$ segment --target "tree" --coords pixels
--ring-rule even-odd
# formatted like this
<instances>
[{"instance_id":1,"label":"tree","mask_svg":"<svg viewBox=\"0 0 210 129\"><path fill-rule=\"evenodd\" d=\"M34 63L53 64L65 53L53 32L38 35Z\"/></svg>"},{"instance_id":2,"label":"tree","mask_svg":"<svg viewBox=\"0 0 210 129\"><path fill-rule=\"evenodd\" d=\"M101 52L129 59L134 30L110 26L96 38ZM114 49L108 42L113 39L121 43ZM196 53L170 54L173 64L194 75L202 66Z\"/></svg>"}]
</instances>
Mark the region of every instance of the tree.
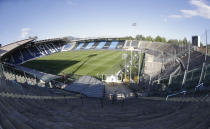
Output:
<instances>
[{"instance_id":1,"label":"tree","mask_svg":"<svg viewBox=\"0 0 210 129\"><path fill-rule=\"evenodd\" d=\"M131 40L135 39L131 36L128 36L121 38L121 40Z\"/></svg>"},{"instance_id":2,"label":"tree","mask_svg":"<svg viewBox=\"0 0 210 129\"><path fill-rule=\"evenodd\" d=\"M170 39L169 38L168 43L175 44L179 44L179 41L176 39Z\"/></svg>"},{"instance_id":3,"label":"tree","mask_svg":"<svg viewBox=\"0 0 210 129\"><path fill-rule=\"evenodd\" d=\"M136 35L136 40L145 40L145 37L142 35Z\"/></svg>"},{"instance_id":4,"label":"tree","mask_svg":"<svg viewBox=\"0 0 210 129\"><path fill-rule=\"evenodd\" d=\"M161 42L166 43L166 41L165 37L162 37L161 40Z\"/></svg>"},{"instance_id":5,"label":"tree","mask_svg":"<svg viewBox=\"0 0 210 129\"><path fill-rule=\"evenodd\" d=\"M151 36L147 36L146 39L148 41L153 41L153 38Z\"/></svg>"},{"instance_id":6,"label":"tree","mask_svg":"<svg viewBox=\"0 0 210 129\"><path fill-rule=\"evenodd\" d=\"M188 38L184 37L183 42L183 44L187 44L187 39Z\"/></svg>"},{"instance_id":7,"label":"tree","mask_svg":"<svg viewBox=\"0 0 210 129\"><path fill-rule=\"evenodd\" d=\"M155 41L158 42L162 42L162 37L158 35L157 37L156 35Z\"/></svg>"}]
</instances>

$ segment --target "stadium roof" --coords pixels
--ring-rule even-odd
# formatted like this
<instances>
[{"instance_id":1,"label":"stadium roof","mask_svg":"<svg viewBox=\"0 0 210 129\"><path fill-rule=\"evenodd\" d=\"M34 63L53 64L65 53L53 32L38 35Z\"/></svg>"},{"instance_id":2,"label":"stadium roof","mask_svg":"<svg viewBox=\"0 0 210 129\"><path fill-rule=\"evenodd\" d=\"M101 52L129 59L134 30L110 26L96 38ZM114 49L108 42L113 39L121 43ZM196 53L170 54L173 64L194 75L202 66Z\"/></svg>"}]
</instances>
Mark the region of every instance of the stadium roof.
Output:
<instances>
[{"instance_id":1,"label":"stadium roof","mask_svg":"<svg viewBox=\"0 0 210 129\"><path fill-rule=\"evenodd\" d=\"M60 41L67 42L67 39L65 38L55 38L51 39L39 40L37 42L36 38L37 40L37 37L32 37L34 38L30 38L14 42L15 43L11 43L0 48L0 57L6 56L6 54L13 50L14 50L25 45L30 43L37 44L48 42L55 42Z\"/></svg>"},{"instance_id":2,"label":"stadium roof","mask_svg":"<svg viewBox=\"0 0 210 129\"><path fill-rule=\"evenodd\" d=\"M64 38L52 38L50 39L46 39L42 40L34 41L35 44L41 43L50 42L62 41L66 41L68 39Z\"/></svg>"},{"instance_id":3,"label":"stadium roof","mask_svg":"<svg viewBox=\"0 0 210 129\"><path fill-rule=\"evenodd\" d=\"M0 57L2 57L4 55L8 52L22 45L35 40L37 38L31 38L23 40L22 40L12 43L11 43L0 48Z\"/></svg>"}]
</instances>

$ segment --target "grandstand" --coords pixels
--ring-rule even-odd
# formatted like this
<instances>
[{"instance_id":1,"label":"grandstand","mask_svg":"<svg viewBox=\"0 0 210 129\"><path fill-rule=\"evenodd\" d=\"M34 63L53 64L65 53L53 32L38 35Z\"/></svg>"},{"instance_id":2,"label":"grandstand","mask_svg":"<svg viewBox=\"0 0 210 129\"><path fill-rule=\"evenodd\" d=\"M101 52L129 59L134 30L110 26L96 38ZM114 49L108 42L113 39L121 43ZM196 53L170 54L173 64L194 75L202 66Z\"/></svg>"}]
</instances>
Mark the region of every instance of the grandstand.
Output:
<instances>
[{"instance_id":1,"label":"grandstand","mask_svg":"<svg viewBox=\"0 0 210 129\"><path fill-rule=\"evenodd\" d=\"M188 46L181 46L157 42L130 40L126 40L123 38L112 38L82 39L74 40L66 38L39 40L35 38L30 38L9 44L0 48L1 63L0 96L0 129L33 129L44 128L48 129L67 128L103 128L108 129L113 128L118 129L149 128L147 129L160 128L181 128L185 129L189 128L209 128L209 116L208 107L210 100L208 96L209 86L209 57L196 49ZM106 76L115 75L120 83L110 82L106 83ZM66 60L70 57L70 63Z\"/></svg>"},{"instance_id":2,"label":"grandstand","mask_svg":"<svg viewBox=\"0 0 210 129\"><path fill-rule=\"evenodd\" d=\"M15 65L24 63L25 62L31 59L32 59L43 56L51 54L56 52L60 52L61 51L64 44L64 43L65 42L60 39L48 40L44 40L32 42L36 39L30 39L21 41L11 44L8 45L3 47L2 50L6 50L9 49L9 52L6 52L2 51L1 53L2 59L6 62L10 64L15 64Z\"/></svg>"},{"instance_id":3,"label":"grandstand","mask_svg":"<svg viewBox=\"0 0 210 129\"><path fill-rule=\"evenodd\" d=\"M58 53L64 51L84 50L88 51L95 50L113 50L130 51L131 47L135 51L142 53L145 53L145 59L142 59L144 66L142 67L143 71L144 77L145 82L149 81L150 82L154 80L162 80L159 78L164 78L169 75L173 73L174 76L183 73L187 64L188 55L187 52L188 51L187 46L182 46L182 47L175 45L156 42L138 41L127 40L123 40L119 38L106 38L98 39L76 40L78 41L72 40L67 40L66 38L42 40L38 41L32 38L27 40L17 42L11 44L7 46L3 46L2 50L5 49L5 50L11 46L13 46L9 52L2 52L2 62L8 65L11 65L17 69L21 67L19 65L34 59L38 58L55 53ZM196 59L191 60L188 71L190 70L201 66L200 62L204 62L204 55L197 51L192 50L191 55L192 56L200 60L198 63ZM21 69L31 75L36 75L42 81L42 75L38 75L37 72L33 72L34 70L23 70L24 66ZM54 76L56 77L52 77L49 81L59 77ZM54 75L46 74L49 78ZM48 82L46 78L44 81ZM21 45L15 45L21 43ZM117 65L123 65L122 63ZM130 65L129 63L125 65ZM135 76L133 74L133 79Z\"/></svg>"},{"instance_id":4,"label":"grandstand","mask_svg":"<svg viewBox=\"0 0 210 129\"><path fill-rule=\"evenodd\" d=\"M147 128L151 129L162 128L168 128L172 129L179 128L183 129L198 128L206 128L209 126L208 122L209 113L207 104L209 103L209 99L201 100L203 99L184 99L181 97L170 99L166 102L160 98L138 98L126 100L123 104L122 100L115 104L107 100L102 101L102 104L99 100L88 98L82 98L73 94L68 94L60 90L59 91L55 90L51 91L48 89L37 87L25 87L22 89L9 81L1 80L2 87L4 92L0 94L0 124L3 129L34 129L43 128L47 129L70 128L76 128L80 129L85 128L103 128L107 129L114 128ZM11 92L14 91L13 94L7 92ZM22 92L24 88L24 94ZM5 89L7 89L6 93Z\"/></svg>"}]
</instances>

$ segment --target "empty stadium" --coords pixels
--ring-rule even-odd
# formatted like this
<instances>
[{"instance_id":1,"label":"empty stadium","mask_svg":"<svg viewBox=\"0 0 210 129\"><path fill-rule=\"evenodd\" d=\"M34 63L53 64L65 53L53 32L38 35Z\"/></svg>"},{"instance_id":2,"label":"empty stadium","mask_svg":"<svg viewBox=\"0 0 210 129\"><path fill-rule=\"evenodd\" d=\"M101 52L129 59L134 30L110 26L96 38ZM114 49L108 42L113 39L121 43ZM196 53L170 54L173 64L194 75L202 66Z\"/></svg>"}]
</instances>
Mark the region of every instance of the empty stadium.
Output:
<instances>
[{"instance_id":1,"label":"empty stadium","mask_svg":"<svg viewBox=\"0 0 210 129\"><path fill-rule=\"evenodd\" d=\"M127 40L123 38L105 38L83 39L72 39L65 37L55 39L37 40L37 38L31 38L11 43L0 48L1 61L0 126L2 129L37 129L41 128L48 129L87 128L94 129L103 128L108 129L112 128L117 129L135 129L140 128L149 129L166 128L174 129L181 128L186 129L195 128L200 129L209 127L209 113L208 108L210 100L208 95L209 91L209 57L203 49L188 44L180 46L179 45L156 42L133 40Z\"/></svg>"}]
</instances>

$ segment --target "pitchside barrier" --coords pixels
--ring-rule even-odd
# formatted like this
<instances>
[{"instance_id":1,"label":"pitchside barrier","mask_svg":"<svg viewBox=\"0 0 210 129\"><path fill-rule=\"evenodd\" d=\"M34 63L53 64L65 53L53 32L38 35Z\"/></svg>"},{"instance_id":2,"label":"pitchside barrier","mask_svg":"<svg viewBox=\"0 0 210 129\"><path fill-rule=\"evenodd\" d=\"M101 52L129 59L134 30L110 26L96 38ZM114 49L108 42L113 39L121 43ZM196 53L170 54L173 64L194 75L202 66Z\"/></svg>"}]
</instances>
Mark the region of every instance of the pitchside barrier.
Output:
<instances>
[{"instance_id":1,"label":"pitchside barrier","mask_svg":"<svg viewBox=\"0 0 210 129\"><path fill-rule=\"evenodd\" d=\"M59 81L54 80L46 81L42 80L37 77L37 75L23 71L7 65L3 65L3 74L5 78L5 79L9 80L14 81L21 84L27 84L28 86L32 86L47 87L52 88L54 87L59 88L63 88L65 84L66 83L63 83Z\"/></svg>"}]
</instances>

